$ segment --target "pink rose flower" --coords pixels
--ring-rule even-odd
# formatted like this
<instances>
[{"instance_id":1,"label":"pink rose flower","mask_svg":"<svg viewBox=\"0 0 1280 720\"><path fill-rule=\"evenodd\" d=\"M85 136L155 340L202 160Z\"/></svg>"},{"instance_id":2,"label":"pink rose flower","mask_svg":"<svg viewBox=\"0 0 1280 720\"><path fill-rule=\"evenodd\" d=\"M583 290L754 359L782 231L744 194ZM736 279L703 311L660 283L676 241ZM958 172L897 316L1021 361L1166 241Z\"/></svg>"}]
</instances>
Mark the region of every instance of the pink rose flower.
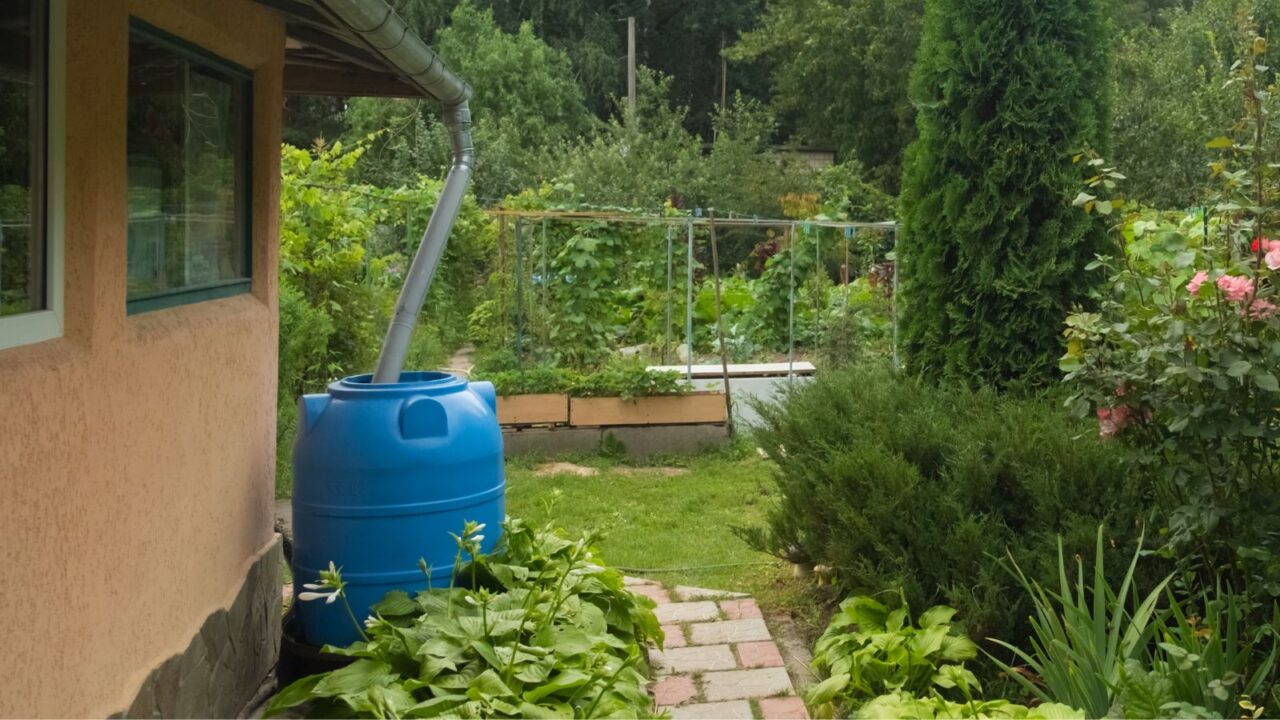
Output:
<instances>
[{"instance_id":1,"label":"pink rose flower","mask_svg":"<svg viewBox=\"0 0 1280 720\"><path fill-rule=\"evenodd\" d=\"M1276 247L1268 251L1264 257L1264 261L1267 267L1271 270L1280 270L1280 247Z\"/></svg>"},{"instance_id":2,"label":"pink rose flower","mask_svg":"<svg viewBox=\"0 0 1280 720\"><path fill-rule=\"evenodd\" d=\"M1248 306L1241 309L1241 313L1247 317L1253 319L1264 319L1269 318L1275 315L1277 311L1277 306L1267 299L1257 298L1252 301Z\"/></svg>"},{"instance_id":3,"label":"pink rose flower","mask_svg":"<svg viewBox=\"0 0 1280 720\"><path fill-rule=\"evenodd\" d=\"M1208 279L1208 273L1205 271L1198 271L1186 286L1186 290L1193 295L1197 295L1201 287Z\"/></svg>"},{"instance_id":4,"label":"pink rose flower","mask_svg":"<svg viewBox=\"0 0 1280 720\"><path fill-rule=\"evenodd\" d=\"M1225 275L1217 279L1217 285L1229 302L1243 302L1254 294L1254 283L1250 277Z\"/></svg>"}]
</instances>

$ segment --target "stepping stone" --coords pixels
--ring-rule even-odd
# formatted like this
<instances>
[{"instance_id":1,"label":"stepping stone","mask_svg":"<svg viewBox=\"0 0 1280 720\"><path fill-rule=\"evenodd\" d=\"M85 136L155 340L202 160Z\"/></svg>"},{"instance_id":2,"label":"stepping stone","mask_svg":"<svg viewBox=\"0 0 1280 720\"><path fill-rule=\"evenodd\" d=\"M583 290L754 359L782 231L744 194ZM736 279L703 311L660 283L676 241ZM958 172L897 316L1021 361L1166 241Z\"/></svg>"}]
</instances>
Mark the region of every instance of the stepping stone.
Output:
<instances>
[{"instance_id":1,"label":"stepping stone","mask_svg":"<svg viewBox=\"0 0 1280 720\"><path fill-rule=\"evenodd\" d=\"M773 641L755 642L737 644L737 652L743 668L782 667L786 664L776 645Z\"/></svg>"},{"instance_id":2,"label":"stepping stone","mask_svg":"<svg viewBox=\"0 0 1280 720\"><path fill-rule=\"evenodd\" d=\"M732 670L738 667L730 645L711 645L670 649L665 651L653 651L650 655L651 661L661 672L672 673L692 673L708 671Z\"/></svg>"},{"instance_id":3,"label":"stepping stone","mask_svg":"<svg viewBox=\"0 0 1280 720\"><path fill-rule=\"evenodd\" d=\"M708 600L715 600L745 598L749 597L745 593L685 586L677 586L674 591L676 597L681 601Z\"/></svg>"},{"instance_id":4,"label":"stepping stone","mask_svg":"<svg viewBox=\"0 0 1280 720\"><path fill-rule=\"evenodd\" d=\"M677 705L688 702L697 696L697 690L693 681L692 677L684 675L673 675L658 681L652 688L652 694L657 705Z\"/></svg>"},{"instance_id":5,"label":"stepping stone","mask_svg":"<svg viewBox=\"0 0 1280 720\"><path fill-rule=\"evenodd\" d=\"M739 670L719 672L711 672L703 674L704 696L707 701L717 701L752 698L764 698L781 694L790 694L793 690L789 676L784 668L765 668L763 669Z\"/></svg>"},{"instance_id":6,"label":"stepping stone","mask_svg":"<svg viewBox=\"0 0 1280 720\"><path fill-rule=\"evenodd\" d=\"M658 621L663 624L717 620L720 616L720 610L714 602L708 601L688 602L673 603L660 606L655 610Z\"/></svg>"},{"instance_id":7,"label":"stepping stone","mask_svg":"<svg viewBox=\"0 0 1280 720\"><path fill-rule=\"evenodd\" d=\"M809 715L801 698L793 696L787 697L763 698L759 700L760 711L764 720L809 720Z\"/></svg>"},{"instance_id":8,"label":"stepping stone","mask_svg":"<svg viewBox=\"0 0 1280 720\"><path fill-rule=\"evenodd\" d=\"M624 576L624 586L629 587L639 585L648 585L657 584L653 581L645 578L641 578L630 576Z\"/></svg>"},{"instance_id":9,"label":"stepping stone","mask_svg":"<svg viewBox=\"0 0 1280 720\"><path fill-rule=\"evenodd\" d=\"M753 720L753 715L749 701L744 700L693 704L676 707L659 707L659 710L667 710L671 712L674 720Z\"/></svg>"},{"instance_id":10,"label":"stepping stone","mask_svg":"<svg viewBox=\"0 0 1280 720\"><path fill-rule=\"evenodd\" d=\"M736 620L752 618L762 618L762 614L759 608L753 599L748 598L746 599L724 600L719 603L719 607L723 610L726 617L731 620Z\"/></svg>"},{"instance_id":11,"label":"stepping stone","mask_svg":"<svg viewBox=\"0 0 1280 720\"><path fill-rule=\"evenodd\" d=\"M767 627L762 619L756 618L691 624L692 644L697 645L710 645L732 643L740 643L771 640L771 636Z\"/></svg>"}]
</instances>

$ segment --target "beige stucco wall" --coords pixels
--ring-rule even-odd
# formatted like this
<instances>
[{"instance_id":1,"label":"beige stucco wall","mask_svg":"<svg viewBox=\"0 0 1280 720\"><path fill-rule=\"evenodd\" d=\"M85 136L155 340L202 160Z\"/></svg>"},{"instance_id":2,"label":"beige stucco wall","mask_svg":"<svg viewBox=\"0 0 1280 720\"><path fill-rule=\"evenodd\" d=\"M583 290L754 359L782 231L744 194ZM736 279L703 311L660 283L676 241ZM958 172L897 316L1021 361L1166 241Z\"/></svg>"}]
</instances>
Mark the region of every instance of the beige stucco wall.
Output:
<instances>
[{"instance_id":1,"label":"beige stucco wall","mask_svg":"<svg viewBox=\"0 0 1280 720\"><path fill-rule=\"evenodd\" d=\"M149 671L171 655L182 652L208 615L232 602L254 557L271 542L274 450L277 234L283 26L276 14L246 0L68 0L65 337L0 352L0 679L0 716L102 716L126 708ZM126 316L126 96L128 19L130 14L255 70L253 294Z\"/></svg>"}]
</instances>

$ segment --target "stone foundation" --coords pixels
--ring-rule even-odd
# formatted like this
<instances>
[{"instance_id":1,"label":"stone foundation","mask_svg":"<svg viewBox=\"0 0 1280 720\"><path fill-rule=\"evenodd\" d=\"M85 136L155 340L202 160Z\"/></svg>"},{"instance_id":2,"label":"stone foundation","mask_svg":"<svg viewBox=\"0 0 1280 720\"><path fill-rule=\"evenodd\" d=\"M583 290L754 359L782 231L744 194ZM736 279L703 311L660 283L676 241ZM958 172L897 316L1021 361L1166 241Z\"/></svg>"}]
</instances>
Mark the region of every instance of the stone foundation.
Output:
<instances>
[{"instance_id":1,"label":"stone foundation","mask_svg":"<svg viewBox=\"0 0 1280 720\"><path fill-rule=\"evenodd\" d=\"M128 709L111 717L146 718L234 718L244 710L278 660L281 631L281 542L278 534L271 547L251 567L237 596L229 609L221 609L209 616L184 652L171 657L151 672Z\"/></svg>"}]
</instances>

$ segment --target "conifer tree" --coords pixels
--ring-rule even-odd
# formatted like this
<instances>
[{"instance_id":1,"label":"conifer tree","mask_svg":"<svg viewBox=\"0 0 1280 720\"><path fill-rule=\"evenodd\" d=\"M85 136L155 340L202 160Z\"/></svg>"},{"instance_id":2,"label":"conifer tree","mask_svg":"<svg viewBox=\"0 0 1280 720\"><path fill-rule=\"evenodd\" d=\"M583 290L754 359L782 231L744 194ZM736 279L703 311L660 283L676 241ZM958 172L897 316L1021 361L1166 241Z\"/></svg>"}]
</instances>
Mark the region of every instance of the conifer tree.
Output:
<instances>
[{"instance_id":1,"label":"conifer tree","mask_svg":"<svg viewBox=\"0 0 1280 720\"><path fill-rule=\"evenodd\" d=\"M974 385L1049 382L1061 354L1063 318L1070 307L1085 300L1095 278L1085 268L1100 248L1102 229L1071 203L1082 184L1082 170L1073 158L1085 149L1103 150L1108 108L1106 27L1099 0L929 0L923 35L912 80L912 95L917 107L918 138L908 150L901 201L903 232L899 247L903 311L900 338L910 371Z\"/></svg>"}]
</instances>

